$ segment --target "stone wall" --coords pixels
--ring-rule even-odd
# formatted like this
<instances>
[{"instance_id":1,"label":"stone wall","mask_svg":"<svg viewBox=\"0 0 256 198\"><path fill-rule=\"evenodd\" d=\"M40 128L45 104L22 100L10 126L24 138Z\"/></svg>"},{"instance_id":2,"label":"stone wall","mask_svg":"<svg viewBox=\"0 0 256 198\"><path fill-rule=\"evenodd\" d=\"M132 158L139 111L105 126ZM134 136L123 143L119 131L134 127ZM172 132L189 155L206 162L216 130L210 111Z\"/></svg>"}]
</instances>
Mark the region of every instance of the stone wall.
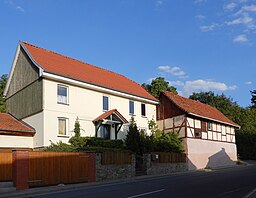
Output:
<instances>
[{"instance_id":1,"label":"stone wall","mask_svg":"<svg viewBox=\"0 0 256 198\"><path fill-rule=\"evenodd\" d=\"M175 172L183 172L188 170L188 166L187 163L161 163L155 162L151 160L151 154L144 154L144 156L143 156L146 167L147 172L146 170L147 175L154 175L167 174Z\"/></svg>"},{"instance_id":2,"label":"stone wall","mask_svg":"<svg viewBox=\"0 0 256 198\"><path fill-rule=\"evenodd\" d=\"M130 164L120 164L102 165L101 162L101 155L102 154L98 153L96 155L96 181L105 181L110 180L123 179L130 178L135 176L135 157L136 156L132 155L132 163Z\"/></svg>"}]
</instances>

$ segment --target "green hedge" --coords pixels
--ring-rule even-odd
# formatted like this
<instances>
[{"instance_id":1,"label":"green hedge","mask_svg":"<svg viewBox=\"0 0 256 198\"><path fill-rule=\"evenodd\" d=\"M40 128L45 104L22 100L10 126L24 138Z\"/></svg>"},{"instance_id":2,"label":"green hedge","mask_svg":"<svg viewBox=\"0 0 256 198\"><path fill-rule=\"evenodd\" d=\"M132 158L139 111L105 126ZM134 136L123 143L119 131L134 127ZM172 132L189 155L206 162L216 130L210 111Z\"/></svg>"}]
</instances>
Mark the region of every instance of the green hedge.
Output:
<instances>
[{"instance_id":1,"label":"green hedge","mask_svg":"<svg viewBox=\"0 0 256 198\"><path fill-rule=\"evenodd\" d=\"M240 159L245 160L256 160L256 133L251 132L237 131L236 134L236 138L237 152L240 158Z\"/></svg>"}]
</instances>

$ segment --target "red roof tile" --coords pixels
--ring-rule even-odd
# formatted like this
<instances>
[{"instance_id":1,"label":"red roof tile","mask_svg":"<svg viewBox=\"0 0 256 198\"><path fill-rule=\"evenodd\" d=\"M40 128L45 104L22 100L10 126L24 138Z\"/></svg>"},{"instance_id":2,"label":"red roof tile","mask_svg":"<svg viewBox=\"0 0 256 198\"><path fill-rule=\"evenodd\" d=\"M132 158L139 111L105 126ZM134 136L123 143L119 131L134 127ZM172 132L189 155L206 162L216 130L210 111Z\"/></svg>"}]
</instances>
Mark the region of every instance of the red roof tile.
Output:
<instances>
[{"instance_id":1,"label":"red roof tile","mask_svg":"<svg viewBox=\"0 0 256 198\"><path fill-rule=\"evenodd\" d=\"M90 64L79 61L56 53L30 44L22 41L23 46L25 47L36 63L40 65L45 71L51 73L67 77L68 78L74 79L91 84L100 86L126 93L156 101L158 100L150 94L143 88L140 85L124 76L101 68L94 66Z\"/></svg>"},{"instance_id":2,"label":"red roof tile","mask_svg":"<svg viewBox=\"0 0 256 198\"><path fill-rule=\"evenodd\" d=\"M35 130L31 127L23 122L18 120L9 114L5 113L0 113L0 131L20 132L28 132L35 133Z\"/></svg>"},{"instance_id":3,"label":"red roof tile","mask_svg":"<svg viewBox=\"0 0 256 198\"><path fill-rule=\"evenodd\" d=\"M220 122L229 124L235 126L239 127L240 126L229 119L217 109L209 105L190 99L177 95L171 92L166 91L162 92L162 93L170 99L176 105L187 113L197 115L197 116L207 118L213 120L220 121Z\"/></svg>"},{"instance_id":4,"label":"red roof tile","mask_svg":"<svg viewBox=\"0 0 256 198\"><path fill-rule=\"evenodd\" d=\"M117 109L113 109L105 112L94 120L92 121L94 122L102 120L106 118L112 114L114 113L115 114L125 123L129 123L128 122L121 114L121 113L118 112Z\"/></svg>"}]
</instances>

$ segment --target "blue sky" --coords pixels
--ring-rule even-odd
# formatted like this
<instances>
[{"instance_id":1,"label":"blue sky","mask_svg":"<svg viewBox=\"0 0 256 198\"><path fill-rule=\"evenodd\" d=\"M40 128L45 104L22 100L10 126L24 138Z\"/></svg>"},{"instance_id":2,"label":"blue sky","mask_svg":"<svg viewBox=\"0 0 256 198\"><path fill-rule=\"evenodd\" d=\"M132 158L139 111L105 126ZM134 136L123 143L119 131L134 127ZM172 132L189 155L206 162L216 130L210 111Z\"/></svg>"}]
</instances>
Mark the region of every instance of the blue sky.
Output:
<instances>
[{"instance_id":1,"label":"blue sky","mask_svg":"<svg viewBox=\"0 0 256 198\"><path fill-rule=\"evenodd\" d=\"M184 96L189 96L192 92L211 91L224 94L231 97L243 107L250 105L250 90L256 89L256 0L107 0L45 0L41 1L23 0L0 0L0 42L0 74L9 73L19 39L27 42L104 68L122 74L139 83L145 82L149 83L152 78L162 76L178 89L179 93Z\"/></svg>"}]
</instances>

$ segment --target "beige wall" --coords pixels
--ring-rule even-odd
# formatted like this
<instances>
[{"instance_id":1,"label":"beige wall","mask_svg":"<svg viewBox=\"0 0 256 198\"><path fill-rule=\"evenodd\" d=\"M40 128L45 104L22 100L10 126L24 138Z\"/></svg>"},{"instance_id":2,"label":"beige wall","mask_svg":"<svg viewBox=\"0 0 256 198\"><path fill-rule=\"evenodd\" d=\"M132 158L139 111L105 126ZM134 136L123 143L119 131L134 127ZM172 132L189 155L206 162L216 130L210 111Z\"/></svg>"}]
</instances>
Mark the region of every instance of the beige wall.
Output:
<instances>
[{"instance_id":1,"label":"beige wall","mask_svg":"<svg viewBox=\"0 0 256 198\"><path fill-rule=\"evenodd\" d=\"M156 104L151 104L142 99L136 98L136 100L131 95L131 98L117 96L110 93L105 93L63 83L58 83L51 80L43 79L43 112L29 117L24 120L36 129L37 132L34 145L35 147L46 146L50 145L50 141L55 142L61 141L67 143L69 139L73 134L74 124L78 116L81 127L81 136L95 136L95 127L92 121L99 116L104 113L102 98L104 95L109 97L109 110L116 109L129 121L131 119L131 115L129 115L129 100L134 101L134 109L135 113L134 118L139 128L145 129L149 134L148 125L148 121L156 117ZM60 84L68 87L68 105L60 104L57 103L57 85ZM58 117L62 117L67 118L67 137L60 137L58 134ZM118 134L118 138L121 139L125 138L127 126L123 126ZM141 103L146 104L146 117L141 117ZM114 138L114 130L111 130L111 138Z\"/></svg>"},{"instance_id":2,"label":"beige wall","mask_svg":"<svg viewBox=\"0 0 256 198\"><path fill-rule=\"evenodd\" d=\"M201 169L209 167L210 168L220 167L227 166L235 165L235 164L237 160L237 155L236 144L230 143L205 140L199 139L185 138L184 137L183 142L185 145L187 156L188 156L189 170Z\"/></svg>"},{"instance_id":3,"label":"beige wall","mask_svg":"<svg viewBox=\"0 0 256 198\"><path fill-rule=\"evenodd\" d=\"M26 118L22 120L32 126L34 129L35 127L36 132L33 138L33 148L35 148L42 147L44 143L44 116L43 112L41 112L39 113L34 115Z\"/></svg>"},{"instance_id":4,"label":"beige wall","mask_svg":"<svg viewBox=\"0 0 256 198\"><path fill-rule=\"evenodd\" d=\"M0 147L3 148L33 148L33 137L19 136L12 136L4 135L0 135Z\"/></svg>"}]
</instances>

